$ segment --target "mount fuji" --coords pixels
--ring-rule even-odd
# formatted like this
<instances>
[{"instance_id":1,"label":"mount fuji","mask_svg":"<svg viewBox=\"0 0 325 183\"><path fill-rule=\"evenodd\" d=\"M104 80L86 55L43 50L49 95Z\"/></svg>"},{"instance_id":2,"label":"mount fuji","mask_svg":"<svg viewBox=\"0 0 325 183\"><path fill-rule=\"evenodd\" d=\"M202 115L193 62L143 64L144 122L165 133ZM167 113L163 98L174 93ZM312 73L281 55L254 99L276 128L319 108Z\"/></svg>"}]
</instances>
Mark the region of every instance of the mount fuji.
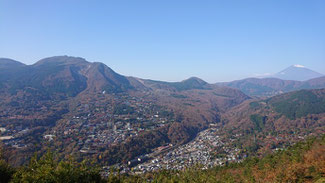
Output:
<instances>
[{"instance_id":1,"label":"mount fuji","mask_svg":"<svg viewBox=\"0 0 325 183\"><path fill-rule=\"evenodd\" d=\"M285 69L280 72L273 75L270 77L286 80L307 81L305 80L307 80L324 76L324 75L310 69L309 69L302 65L293 65Z\"/></svg>"}]
</instances>

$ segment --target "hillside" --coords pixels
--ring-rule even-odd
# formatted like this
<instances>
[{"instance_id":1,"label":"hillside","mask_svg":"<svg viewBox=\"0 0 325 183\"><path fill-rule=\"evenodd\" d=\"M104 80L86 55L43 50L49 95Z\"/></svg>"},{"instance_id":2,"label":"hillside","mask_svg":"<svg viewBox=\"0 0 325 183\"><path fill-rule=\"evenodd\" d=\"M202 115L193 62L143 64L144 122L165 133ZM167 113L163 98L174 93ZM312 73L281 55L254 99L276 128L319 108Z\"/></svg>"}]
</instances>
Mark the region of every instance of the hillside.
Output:
<instances>
[{"instance_id":1,"label":"hillside","mask_svg":"<svg viewBox=\"0 0 325 183\"><path fill-rule=\"evenodd\" d=\"M291 119L295 119L300 118L306 116L310 114L318 114L325 113L325 89L322 89L318 90L311 90L313 91L302 90L292 93L285 94L273 97L266 100L266 103L272 106L276 112L277 112L284 115L288 118Z\"/></svg>"},{"instance_id":2,"label":"hillside","mask_svg":"<svg viewBox=\"0 0 325 183\"><path fill-rule=\"evenodd\" d=\"M193 77L192 77L188 79L180 82L165 82L150 80L141 80L142 83L153 90L161 90L178 91L182 91L196 89L211 89L211 85L199 78Z\"/></svg>"},{"instance_id":3,"label":"hillside","mask_svg":"<svg viewBox=\"0 0 325 183\"><path fill-rule=\"evenodd\" d=\"M324 134L325 130L325 108L324 104L325 94L325 89L320 89L316 90L301 90L280 95L263 100L253 100L247 101L229 111L223 115L222 120L226 131L233 134L240 134L241 138L238 138L237 145L247 148L253 153L263 154L277 147L283 147L300 139L312 134Z\"/></svg>"}]
</instances>

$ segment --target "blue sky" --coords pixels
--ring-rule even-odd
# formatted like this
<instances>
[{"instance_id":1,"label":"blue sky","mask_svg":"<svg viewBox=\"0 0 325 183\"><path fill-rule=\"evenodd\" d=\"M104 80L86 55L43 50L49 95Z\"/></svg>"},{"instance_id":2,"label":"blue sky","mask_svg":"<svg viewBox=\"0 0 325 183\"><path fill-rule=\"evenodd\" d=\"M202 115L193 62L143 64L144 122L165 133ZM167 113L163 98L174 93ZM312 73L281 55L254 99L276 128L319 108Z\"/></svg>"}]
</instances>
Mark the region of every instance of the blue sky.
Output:
<instances>
[{"instance_id":1,"label":"blue sky","mask_svg":"<svg viewBox=\"0 0 325 183\"><path fill-rule=\"evenodd\" d=\"M300 64L314 70L325 74L325 1L319 0L213 0L117 0L113 1L105 0L30 0L26 1L18 0L0 0L0 56L14 59L29 64L33 63L45 57L60 55L68 55L82 57L90 61L103 62L116 71L124 75L168 81L179 81L192 76L197 76L209 82L229 81L266 73L274 73L294 64Z\"/></svg>"}]
</instances>

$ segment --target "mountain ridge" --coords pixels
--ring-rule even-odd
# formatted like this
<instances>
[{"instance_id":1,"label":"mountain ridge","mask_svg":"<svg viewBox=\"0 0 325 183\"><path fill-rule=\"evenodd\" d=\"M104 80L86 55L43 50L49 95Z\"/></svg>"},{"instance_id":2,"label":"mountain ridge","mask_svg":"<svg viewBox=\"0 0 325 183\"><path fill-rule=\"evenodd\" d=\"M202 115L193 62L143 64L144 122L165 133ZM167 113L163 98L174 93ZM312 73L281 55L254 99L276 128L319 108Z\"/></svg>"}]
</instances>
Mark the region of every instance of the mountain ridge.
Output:
<instances>
[{"instance_id":1,"label":"mountain ridge","mask_svg":"<svg viewBox=\"0 0 325 183\"><path fill-rule=\"evenodd\" d=\"M183 91L197 89L210 89L214 88L214 84L210 84L199 78L195 77L191 77L182 81L176 82L155 81L155 80L137 78L132 76L128 77L120 75L104 64L99 62L90 62L81 57L61 56L55 56L42 59L31 65L26 65L20 62L10 59L0 58L0 86L8 86L5 81L19 80L15 88L10 89L16 92L16 89L32 86L38 88L48 88L48 90L54 90L52 81L63 83L67 89L57 88L63 94L76 95L82 91L87 91L91 90L99 92L105 91L108 92L124 92L130 90L150 90L159 92L162 91ZM286 80L275 78L250 78L215 84L217 86L225 87L225 86L241 90L246 94L250 96L264 97L302 89L315 89L325 87L325 76L304 81ZM283 71L290 69L290 68L307 70L304 66L298 65L292 65ZM35 78L37 72L43 72L44 77ZM44 78L47 74L56 70L57 74ZM16 72L17 74L12 74Z\"/></svg>"},{"instance_id":2,"label":"mountain ridge","mask_svg":"<svg viewBox=\"0 0 325 183\"><path fill-rule=\"evenodd\" d=\"M6 58L0 58L0 68L6 68L17 67L26 66L26 65L18 61L12 59Z\"/></svg>"},{"instance_id":3,"label":"mountain ridge","mask_svg":"<svg viewBox=\"0 0 325 183\"><path fill-rule=\"evenodd\" d=\"M63 56L54 56L45 58L38 61L33 64L29 65L24 64L20 62L10 59L6 58L0 59L0 70L2 65L8 65L7 63L12 63L12 67L9 67L14 70L9 72L23 72L13 66L25 66L24 69L25 73L32 72L36 70L44 70L57 69L65 67L67 72L72 69L76 70L79 73L84 77L89 78L89 74L95 74L97 78L87 84L91 85L99 91L102 90L115 90L124 91L130 89L135 89L138 87L144 89L144 86L158 87L170 87L177 90L202 89L204 85L207 85L208 83L201 79L197 77L191 77L182 81L178 82L174 82L156 81L154 80L137 78L132 76L127 77L119 74L114 71L109 67L103 63L99 62L90 62L80 57L67 56L65 55ZM95 82L100 82L103 84L94 85ZM30 77L25 74L22 78L27 78ZM133 83L136 86L132 86ZM97 73L95 73L95 69Z\"/></svg>"}]
</instances>

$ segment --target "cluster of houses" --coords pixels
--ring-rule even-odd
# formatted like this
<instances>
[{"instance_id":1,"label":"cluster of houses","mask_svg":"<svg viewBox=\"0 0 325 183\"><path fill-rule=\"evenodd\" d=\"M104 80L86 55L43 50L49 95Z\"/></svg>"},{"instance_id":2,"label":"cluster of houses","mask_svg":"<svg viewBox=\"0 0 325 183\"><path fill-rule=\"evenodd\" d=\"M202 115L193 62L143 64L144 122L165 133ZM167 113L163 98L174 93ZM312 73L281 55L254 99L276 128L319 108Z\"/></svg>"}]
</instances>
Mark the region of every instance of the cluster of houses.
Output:
<instances>
[{"instance_id":1,"label":"cluster of houses","mask_svg":"<svg viewBox=\"0 0 325 183\"><path fill-rule=\"evenodd\" d=\"M166 125L167 123L174 122L173 115L164 109L147 100L144 100L140 97L133 97L129 95L114 95L106 96L106 92L102 92L97 98L81 101L73 111L63 119L57 122L56 126L50 129L43 134L43 138L44 142L64 142L66 138L72 140L77 144L79 153L84 154L96 154L100 148L106 148L110 145L119 144L130 137L136 136L145 131L150 130ZM194 140L184 145L178 146L174 146L170 144L153 149L153 153L140 156L132 160L128 161L126 165L118 164L115 166L123 172L120 173L141 173L163 169L175 169L180 170L193 165L200 164L203 168L207 168L218 165L223 165L228 162L238 162L242 160L240 156L240 150L235 147L231 144L236 138L241 138L241 134L235 134L233 139L228 139L215 127L211 127L201 132L200 132ZM4 127L0 127L0 141L3 141L5 145L17 148L23 148L28 146L24 139L28 136L31 130L18 125L10 128ZM293 138L305 138L305 136L298 136L294 134L278 134L275 136L270 136L266 137L266 142L271 144L282 141L297 141ZM103 167L104 172L108 172L108 167ZM215 152L224 152L221 154L215 154Z\"/></svg>"},{"instance_id":2,"label":"cluster of houses","mask_svg":"<svg viewBox=\"0 0 325 183\"><path fill-rule=\"evenodd\" d=\"M79 152L92 154L97 153L99 148L107 147L110 145L118 144L130 137L135 136L145 131L154 129L162 126L174 120L167 115L165 110L151 102L146 101L139 97L132 97L128 95L115 95L113 98L103 97L93 101L85 101L76 108L73 116L67 117L59 122L56 127L47 132L44 136L44 140L49 141L55 140L62 141L68 138L76 139L79 147Z\"/></svg>"},{"instance_id":3,"label":"cluster of houses","mask_svg":"<svg viewBox=\"0 0 325 183\"><path fill-rule=\"evenodd\" d=\"M0 141L4 141L2 142L7 146L9 146L20 149L20 148L24 148L31 144L25 141L25 138L32 134L29 133L32 133L32 130L27 127L23 127L22 125L18 125L13 128L8 129L3 127L0 128Z\"/></svg>"},{"instance_id":4,"label":"cluster of houses","mask_svg":"<svg viewBox=\"0 0 325 183\"><path fill-rule=\"evenodd\" d=\"M133 172L137 173L141 173L163 169L172 169L181 170L187 167L195 165L202 165L203 169L218 165L222 165L227 162L236 161L234 162L240 161L238 154L239 153L239 149L231 147L230 144L224 142L223 137L219 136L218 129L214 128L210 128L206 130L201 132L200 132L194 140L189 143L175 148L170 150L163 154L155 153L159 155L155 156L149 153L150 160L143 163L139 163L133 168ZM220 148L225 152L225 156L220 157L216 157L211 153ZM160 151L166 147L161 147L161 149L157 148L156 151Z\"/></svg>"}]
</instances>

